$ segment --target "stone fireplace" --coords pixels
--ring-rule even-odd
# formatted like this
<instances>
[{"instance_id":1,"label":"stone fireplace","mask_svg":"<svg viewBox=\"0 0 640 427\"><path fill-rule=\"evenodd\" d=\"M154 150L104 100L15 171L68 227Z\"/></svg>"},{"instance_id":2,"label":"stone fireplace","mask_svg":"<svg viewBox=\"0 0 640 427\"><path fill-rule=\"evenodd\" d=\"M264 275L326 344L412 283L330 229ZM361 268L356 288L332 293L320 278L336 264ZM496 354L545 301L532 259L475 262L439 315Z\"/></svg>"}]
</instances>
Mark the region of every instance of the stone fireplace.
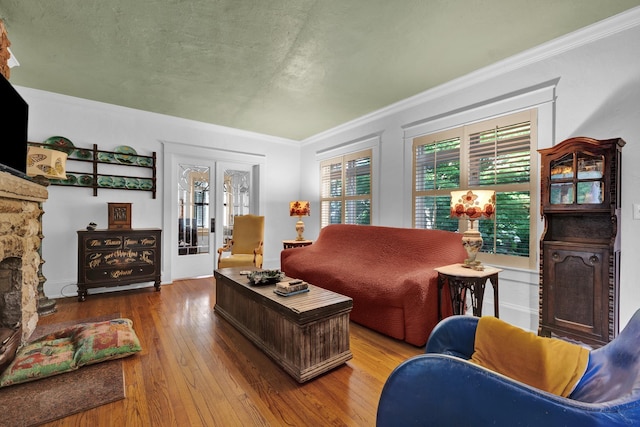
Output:
<instances>
[{"instance_id":1,"label":"stone fireplace","mask_svg":"<svg viewBox=\"0 0 640 427\"><path fill-rule=\"evenodd\" d=\"M35 329L38 322L38 298L39 272L42 261L39 253L42 236L41 229L42 204L48 197L47 187L0 170L0 326L9 327L22 323L22 342L26 341Z\"/></svg>"}]
</instances>

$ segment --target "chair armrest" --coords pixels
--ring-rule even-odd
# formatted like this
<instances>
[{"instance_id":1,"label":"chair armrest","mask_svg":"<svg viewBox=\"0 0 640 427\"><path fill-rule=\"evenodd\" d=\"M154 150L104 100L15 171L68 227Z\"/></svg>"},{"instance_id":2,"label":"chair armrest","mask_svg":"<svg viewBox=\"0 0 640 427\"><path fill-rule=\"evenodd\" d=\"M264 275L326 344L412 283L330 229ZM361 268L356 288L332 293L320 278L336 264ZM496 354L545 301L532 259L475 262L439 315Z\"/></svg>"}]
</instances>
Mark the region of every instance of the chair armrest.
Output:
<instances>
[{"instance_id":1,"label":"chair armrest","mask_svg":"<svg viewBox=\"0 0 640 427\"><path fill-rule=\"evenodd\" d=\"M426 354L413 357L404 362L393 371L384 385L378 406L377 427L396 426L477 426L492 425L505 426L526 425L530 426L601 425L625 425L626 419L617 407L583 403L541 391L456 357L436 354Z\"/></svg>"},{"instance_id":2,"label":"chair armrest","mask_svg":"<svg viewBox=\"0 0 640 427\"><path fill-rule=\"evenodd\" d=\"M426 353L431 353L446 354L469 360L474 351L475 335L479 318L474 316L459 315L455 315L446 318L438 323L429 336L425 350Z\"/></svg>"},{"instance_id":3,"label":"chair armrest","mask_svg":"<svg viewBox=\"0 0 640 427\"><path fill-rule=\"evenodd\" d=\"M262 268L263 260L263 243L261 240L258 247L254 249L253 254L254 252L254 258L253 262L256 267L258 268Z\"/></svg>"},{"instance_id":4,"label":"chair armrest","mask_svg":"<svg viewBox=\"0 0 640 427\"><path fill-rule=\"evenodd\" d=\"M231 239L222 247L218 248L217 253L218 251L218 257L217 268L220 268L220 264L222 257L222 253L231 251L233 244L233 239Z\"/></svg>"},{"instance_id":5,"label":"chair armrest","mask_svg":"<svg viewBox=\"0 0 640 427\"><path fill-rule=\"evenodd\" d=\"M223 252L226 252L231 251L233 244L233 240L231 239L222 247L218 248L217 253L218 251L219 256L221 256Z\"/></svg>"}]
</instances>

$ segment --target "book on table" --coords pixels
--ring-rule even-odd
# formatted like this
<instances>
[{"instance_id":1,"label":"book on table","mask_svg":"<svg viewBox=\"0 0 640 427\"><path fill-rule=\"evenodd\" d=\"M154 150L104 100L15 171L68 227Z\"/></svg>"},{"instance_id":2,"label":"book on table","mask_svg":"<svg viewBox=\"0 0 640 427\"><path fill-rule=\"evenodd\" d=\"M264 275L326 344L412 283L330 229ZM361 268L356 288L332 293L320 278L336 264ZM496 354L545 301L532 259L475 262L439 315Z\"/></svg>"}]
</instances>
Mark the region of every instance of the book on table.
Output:
<instances>
[{"instance_id":1,"label":"book on table","mask_svg":"<svg viewBox=\"0 0 640 427\"><path fill-rule=\"evenodd\" d=\"M290 295L304 292L308 292L308 283L300 280L293 280L289 281L283 281L276 283L276 287L274 291L275 292L280 295Z\"/></svg>"}]
</instances>

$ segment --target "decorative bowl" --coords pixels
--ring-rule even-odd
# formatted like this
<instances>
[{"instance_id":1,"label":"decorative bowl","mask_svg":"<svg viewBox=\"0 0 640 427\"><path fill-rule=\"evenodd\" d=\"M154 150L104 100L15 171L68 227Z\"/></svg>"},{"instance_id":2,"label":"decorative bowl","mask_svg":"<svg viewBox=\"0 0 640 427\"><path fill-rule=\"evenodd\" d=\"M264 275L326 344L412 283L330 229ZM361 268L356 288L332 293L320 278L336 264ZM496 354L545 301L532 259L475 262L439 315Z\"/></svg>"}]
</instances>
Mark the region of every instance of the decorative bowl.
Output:
<instances>
[{"instance_id":1,"label":"decorative bowl","mask_svg":"<svg viewBox=\"0 0 640 427\"><path fill-rule=\"evenodd\" d=\"M265 285L274 284L282 280L286 276L281 271L276 269L277 270L271 270L253 271L247 275L247 276L251 285Z\"/></svg>"}]
</instances>

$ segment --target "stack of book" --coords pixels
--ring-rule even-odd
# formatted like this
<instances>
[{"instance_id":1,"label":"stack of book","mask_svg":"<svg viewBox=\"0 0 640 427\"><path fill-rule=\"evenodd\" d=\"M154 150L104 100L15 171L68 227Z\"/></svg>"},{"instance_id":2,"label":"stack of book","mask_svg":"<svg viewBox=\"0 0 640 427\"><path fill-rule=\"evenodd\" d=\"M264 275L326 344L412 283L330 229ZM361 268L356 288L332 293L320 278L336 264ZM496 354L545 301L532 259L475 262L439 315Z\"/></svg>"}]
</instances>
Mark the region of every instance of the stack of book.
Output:
<instances>
[{"instance_id":1,"label":"stack of book","mask_svg":"<svg viewBox=\"0 0 640 427\"><path fill-rule=\"evenodd\" d=\"M309 291L308 287L308 283L301 280L295 280L287 281L283 281L276 283L276 287L274 291L277 295L288 296L305 292Z\"/></svg>"}]
</instances>

